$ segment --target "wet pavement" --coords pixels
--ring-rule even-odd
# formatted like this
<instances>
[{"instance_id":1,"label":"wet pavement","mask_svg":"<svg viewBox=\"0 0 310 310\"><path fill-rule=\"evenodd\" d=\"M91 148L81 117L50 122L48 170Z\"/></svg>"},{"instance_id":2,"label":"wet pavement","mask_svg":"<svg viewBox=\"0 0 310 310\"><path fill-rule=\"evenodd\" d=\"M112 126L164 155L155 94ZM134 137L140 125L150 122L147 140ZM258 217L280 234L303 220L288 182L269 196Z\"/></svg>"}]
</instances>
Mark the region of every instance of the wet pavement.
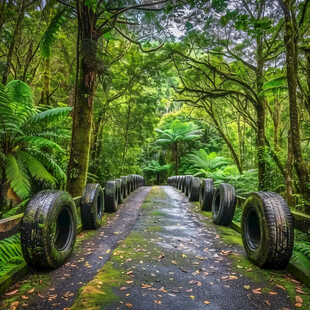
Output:
<instances>
[{"instance_id":1,"label":"wet pavement","mask_svg":"<svg viewBox=\"0 0 310 310\"><path fill-rule=\"evenodd\" d=\"M175 189L171 187L155 187L144 202L142 211L129 236L116 250L107 265L89 284L85 286L72 309L170 309L225 309L248 309L295 309L294 301L288 297L288 289L293 287L290 276L284 272L266 271L262 273L254 266L249 263L241 267L242 261L239 257L244 259L244 252L242 246L236 243L231 245L220 236L225 234L208 219L204 217L192 203ZM104 274L112 274L109 279L104 278ZM113 274L118 275L120 280L114 279ZM100 291L106 294L99 298ZM251 277L247 277L247 273L251 273ZM239 238L238 233L232 232ZM300 285L297 280L296 285Z\"/></svg>"}]
</instances>

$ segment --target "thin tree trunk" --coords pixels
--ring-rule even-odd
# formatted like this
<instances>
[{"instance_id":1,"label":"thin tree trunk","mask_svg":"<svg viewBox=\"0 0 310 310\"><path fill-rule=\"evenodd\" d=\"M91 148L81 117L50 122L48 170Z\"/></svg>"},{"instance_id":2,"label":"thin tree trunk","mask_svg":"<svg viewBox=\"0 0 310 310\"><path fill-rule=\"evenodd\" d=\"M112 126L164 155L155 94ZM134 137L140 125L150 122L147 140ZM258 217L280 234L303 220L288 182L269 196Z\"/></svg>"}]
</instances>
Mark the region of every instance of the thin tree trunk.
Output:
<instances>
[{"instance_id":1,"label":"thin tree trunk","mask_svg":"<svg viewBox=\"0 0 310 310\"><path fill-rule=\"evenodd\" d=\"M178 174L178 142L175 142L175 170L177 176Z\"/></svg>"},{"instance_id":2,"label":"thin tree trunk","mask_svg":"<svg viewBox=\"0 0 310 310\"><path fill-rule=\"evenodd\" d=\"M288 153L287 157L286 174L285 182L286 186L286 196L288 205L292 207L293 205L294 207L293 187L293 165L294 159L292 147L292 139L291 130L289 130L288 135Z\"/></svg>"},{"instance_id":3,"label":"thin tree trunk","mask_svg":"<svg viewBox=\"0 0 310 310\"><path fill-rule=\"evenodd\" d=\"M48 59L45 59L44 66L43 81L43 85L41 93L41 98L40 103L45 105L49 105L50 89L51 68L51 62L50 58L46 58Z\"/></svg>"}]
</instances>

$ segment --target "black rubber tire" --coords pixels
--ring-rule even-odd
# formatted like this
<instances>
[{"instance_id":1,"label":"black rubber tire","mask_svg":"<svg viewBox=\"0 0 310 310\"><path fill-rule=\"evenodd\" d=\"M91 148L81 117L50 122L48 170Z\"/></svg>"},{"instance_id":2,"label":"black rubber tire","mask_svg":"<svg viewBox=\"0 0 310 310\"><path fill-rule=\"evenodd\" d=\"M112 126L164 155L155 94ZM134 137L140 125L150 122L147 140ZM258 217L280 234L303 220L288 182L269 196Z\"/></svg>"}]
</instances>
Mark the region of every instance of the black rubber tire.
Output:
<instances>
[{"instance_id":1,"label":"black rubber tire","mask_svg":"<svg viewBox=\"0 0 310 310\"><path fill-rule=\"evenodd\" d=\"M185 190L186 180L186 176L183 176L183 178L181 184L181 190L184 194Z\"/></svg>"},{"instance_id":2,"label":"black rubber tire","mask_svg":"<svg viewBox=\"0 0 310 310\"><path fill-rule=\"evenodd\" d=\"M113 180L116 182L116 185L118 193L118 203L121 204L123 199L122 192L122 184L121 179L117 179Z\"/></svg>"},{"instance_id":3,"label":"black rubber tire","mask_svg":"<svg viewBox=\"0 0 310 310\"><path fill-rule=\"evenodd\" d=\"M107 181L105 187L104 195L104 199L105 211L110 212L116 212L118 208L118 202L119 200L118 195L119 191L118 191L116 182L114 181Z\"/></svg>"},{"instance_id":4,"label":"black rubber tire","mask_svg":"<svg viewBox=\"0 0 310 310\"><path fill-rule=\"evenodd\" d=\"M83 229L87 230L96 229L101 226L102 219L104 211L104 200L103 191L99 183L90 183L85 186L82 194L80 206L81 218Z\"/></svg>"},{"instance_id":5,"label":"black rubber tire","mask_svg":"<svg viewBox=\"0 0 310 310\"><path fill-rule=\"evenodd\" d=\"M279 194L271 192L254 192L249 195L243 206L241 224L243 245L248 258L254 264L262 268L284 269L290 260L293 251L294 243L294 232L293 217L285 201Z\"/></svg>"},{"instance_id":6,"label":"black rubber tire","mask_svg":"<svg viewBox=\"0 0 310 310\"><path fill-rule=\"evenodd\" d=\"M123 183L124 188L123 197L124 198L126 198L128 194L128 187L127 176L121 176L121 179Z\"/></svg>"},{"instance_id":7,"label":"black rubber tire","mask_svg":"<svg viewBox=\"0 0 310 310\"><path fill-rule=\"evenodd\" d=\"M185 180L185 195L188 196L190 195L191 185L191 181L193 177L192 175L186 175Z\"/></svg>"},{"instance_id":8,"label":"black rubber tire","mask_svg":"<svg viewBox=\"0 0 310 310\"><path fill-rule=\"evenodd\" d=\"M128 191L127 192L129 196L132 191L132 177L133 176L129 175L127 177L127 189Z\"/></svg>"},{"instance_id":9,"label":"black rubber tire","mask_svg":"<svg viewBox=\"0 0 310 310\"><path fill-rule=\"evenodd\" d=\"M212 201L212 212L213 222L218 225L227 226L231 224L234 215L236 204L236 196L234 187L230 184L222 183L217 188L214 193Z\"/></svg>"},{"instance_id":10,"label":"black rubber tire","mask_svg":"<svg viewBox=\"0 0 310 310\"><path fill-rule=\"evenodd\" d=\"M206 211L211 211L212 209L212 201L215 189L213 180L211 179L203 179L201 185L199 198L201 210Z\"/></svg>"},{"instance_id":11,"label":"black rubber tire","mask_svg":"<svg viewBox=\"0 0 310 310\"><path fill-rule=\"evenodd\" d=\"M27 263L34 267L41 267L56 268L64 264L71 255L75 245L77 230L77 216L76 207L69 193L62 191L42 191L33 196L29 202L23 216L20 232L21 236L21 244L23 255Z\"/></svg>"},{"instance_id":12,"label":"black rubber tire","mask_svg":"<svg viewBox=\"0 0 310 310\"><path fill-rule=\"evenodd\" d=\"M191 185L191 189L189 197L189 201L199 201L200 185L200 179L197 177L193 177L192 180Z\"/></svg>"}]
</instances>

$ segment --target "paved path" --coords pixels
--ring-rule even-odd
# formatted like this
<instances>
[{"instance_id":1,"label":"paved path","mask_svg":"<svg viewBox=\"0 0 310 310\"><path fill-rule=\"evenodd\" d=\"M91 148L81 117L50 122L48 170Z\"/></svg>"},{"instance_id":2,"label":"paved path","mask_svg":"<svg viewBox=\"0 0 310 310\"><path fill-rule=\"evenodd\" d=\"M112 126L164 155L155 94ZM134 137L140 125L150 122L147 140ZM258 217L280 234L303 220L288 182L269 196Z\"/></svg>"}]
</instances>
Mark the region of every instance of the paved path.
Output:
<instances>
[{"instance_id":1,"label":"paved path","mask_svg":"<svg viewBox=\"0 0 310 310\"><path fill-rule=\"evenodd\" d=\"M116 214L110 217L107 226L102 228L89 239L81 242L78 251L66 265L50 273L46 286L30 294L24 293L29 299L21 300L18 309L70 309L74 310L85 309L137 309L144 310L161 309L165 310L200 309L246 310L257 309L295 309L295 289L301 289L309 295L309 291L285 272L260 270L248 262L240 242L240 236L231 229L215 226L210 219L210 214L202 214L196 205L190 202L172 186L150 188L144 187L132 194ZM39 281L34 275L21 285L20 292L27 283L29 289ZM308 295L301 295L305 310L310 303ZM78 296L77 291L85 283ZM12 300L6 301L8 306L12 304Z\"/></svg>"}]
</instances>

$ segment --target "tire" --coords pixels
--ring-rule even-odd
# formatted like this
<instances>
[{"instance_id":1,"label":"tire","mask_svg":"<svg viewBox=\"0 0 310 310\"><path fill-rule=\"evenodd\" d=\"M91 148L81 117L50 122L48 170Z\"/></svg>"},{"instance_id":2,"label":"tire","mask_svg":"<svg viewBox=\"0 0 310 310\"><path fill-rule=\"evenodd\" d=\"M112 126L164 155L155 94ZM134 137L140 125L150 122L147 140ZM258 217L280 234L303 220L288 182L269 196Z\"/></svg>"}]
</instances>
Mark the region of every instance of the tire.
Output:
<instances>
[{"instance_id":1,"label":"tire","mask_svg":"<svg viewBox=\"0 0 310 310\"><path fill-rule=\"evenodd\" d=\"M194 176L188 175L185 178L185 195L188 196L190 195L191 185L191 181L193 177Z\"/></svg>"},{"instance_id":2,"label":"tire","mask_svg":"<svg viewBox=\"0 0 310 310\"><path fill-rule=\"evenodd\" d=\"M96 229L101 226L102 219L104 211L104 200L103 191L100 184L95 183L91 184L88 184L85 186L82 194L80 207L81 213L81 218L83 229L87 230Z\"/></svg>"},{"instance_id":3,"label":"tire","mask_svg":"<svg viewBox=\"0 0 310 310\"><path fill-rule=\"evenodd\" d=\"M271 192L254 192L249 195L243 206L241 222L242 234L242 238L245 251L249 260L256 265L262 268L284 269L287 265L292 255L294 244L294 231L293 218L289 208L284 200L279 194Z\"/></svg>"},{"instance_id":4,"label":"tire","mask_svg":"<svg viewBox=\"0 0 310 310\"><path fill-rule=\"evenodd\" d=\"M121 176L121 179L123 183L124 189L123 194L123 198L126 198L128 194L128 187L127 176Z\"/></svg>"},{"instance_id":5,"label":"tire","mask_svg":"<svg viewBox=\"0 0 310 310\"><path fill-rule=\"evenodd\" d=\"M29 202L23 217L20 231L21 235L21 244L23 255L27 263L34 267L41 267L55 268L59 267L65 263L71 255L75 245L77 230L77 216L76 207L71 197L67 192L61 191L42 191L33 196Z\"/></svg>"},{"instance_id":6,"label":"tire","mask_svg":"<svg viewBox=\"0 0 310 310\"><path fill-rule=\"evenodd\" d=\"M189 196L189 201L199 201L200 185L200 179L197 177L193 177L192 179L191 186L191 190Z\"/></svg>"},{"instance_id":7,"label":"tire","mask_svg":"<svg viewBox=\"0 0 310 310\"><path fill-rule=\"evenodd\" d=\"M181 184L181 190L184 194L185 190L186 180L186 176L183 176Z\"/></svg>"},{"instance_id":8,"label":"tire","mask_svg":"<svg viewBox=\"0 0 310 310\"><path fill-rule=\"evenodd\" d=\"M214 194L215 186L214 188L214 183L212 179L203 179L201 185L199 198L201 210L206 211L211 211L212 209L212 199Z\"/></svg>"},{"instance_id":9,"label":"tire","mask_svg":"<svg viewBox=\"0 0 310 310\"><path fill-rule=\"evenodd\" d=\"M118 195L119 191L118 191L116 182L114 181L107 181L105 187L104 196L104 200L105 210L108 212L116 212L118 208L118 202L119 200Z\"/></svg>"},{"instance_id":10,"label":"tire","mask_svg":"<svg viewBox=\"0 0 310 310\"><path fill-rule=\"evenodd\" d=\"M117 179L113 180L116 182L116 185L118 193L118 204L121 204L123 199L122 192L122 184L121 179Z\"/></svg>"},{"instance_id":11,"label":"tire","mask_svg":"<svg viewBox=\"0 0 310 310\"><path fill-rule=\"evenodd\" d=\"M235 190L233 186L229 184L223 183L216 188L212 201L212 212L213 222L218 225L227 226L231 224L234 215L236 204L236 199Z\"/></svg>"},{"instance_id":12,"label":"tire","mask_svg":"<svg viewBox=\"0 0 310 310\"><path fill-rule=\"evenodd\" d=\"M128 191L127 192L129 196L132 191L132 177L133 176L129 175L127 177L127 189Z\"/></svg>"}]
</instances>

